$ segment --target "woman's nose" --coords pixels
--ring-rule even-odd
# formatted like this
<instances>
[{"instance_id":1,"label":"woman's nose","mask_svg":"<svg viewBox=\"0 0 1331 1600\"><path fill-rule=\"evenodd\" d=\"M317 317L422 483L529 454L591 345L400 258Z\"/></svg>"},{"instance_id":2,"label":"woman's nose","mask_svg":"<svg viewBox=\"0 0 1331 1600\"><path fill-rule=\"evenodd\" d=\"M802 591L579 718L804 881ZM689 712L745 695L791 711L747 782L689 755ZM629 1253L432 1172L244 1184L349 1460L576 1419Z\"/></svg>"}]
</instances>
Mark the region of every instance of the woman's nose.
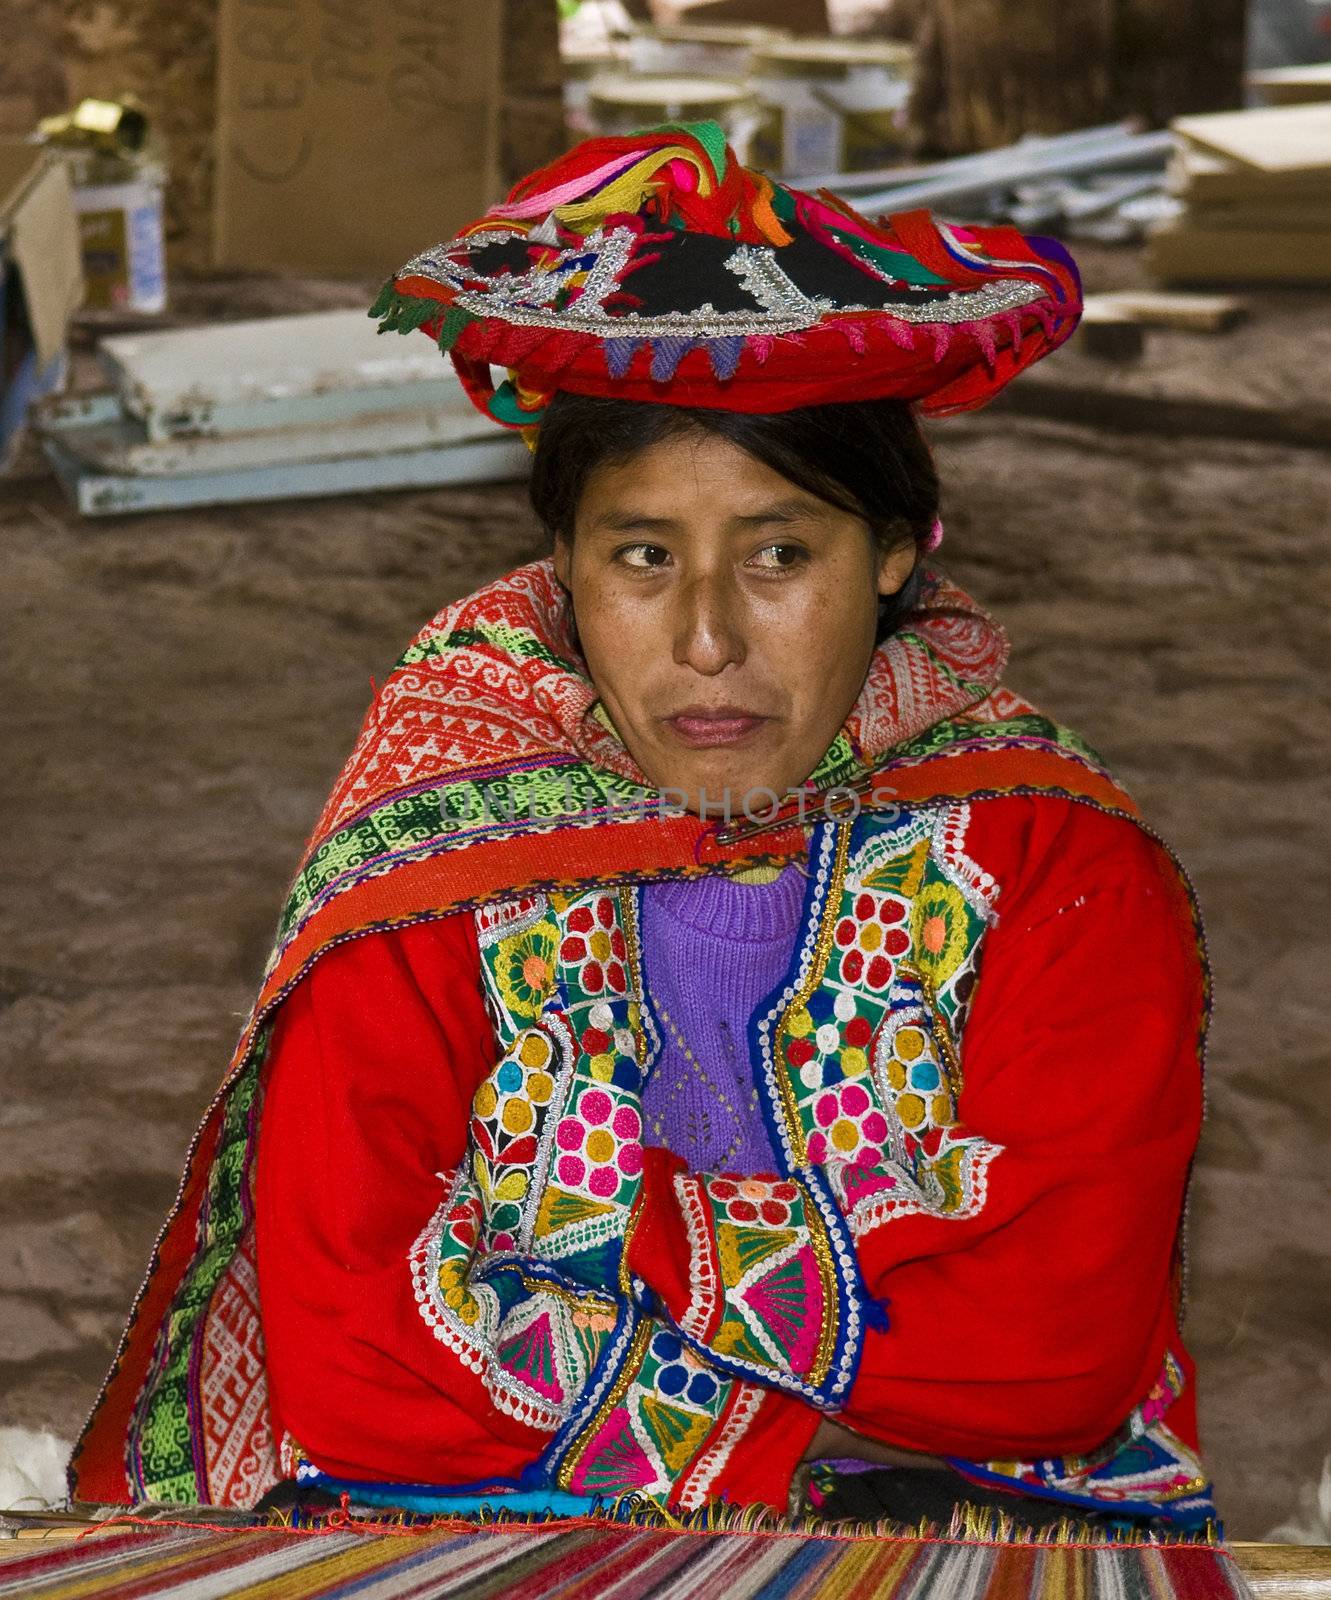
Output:
<instances>
[{"instance_id":1,"label":"woman's nose","mask_svg":"<svg viewBox=\"0 0 1331 1600\"><path fill-rule=\"evenodd\" d=\"M699 574L679 586L673 598L677 613L674 619L674 660L706 676L716 676L728 666L741 663L746 653L739 598L727 573Z\"/></svg>"}]
</instances>

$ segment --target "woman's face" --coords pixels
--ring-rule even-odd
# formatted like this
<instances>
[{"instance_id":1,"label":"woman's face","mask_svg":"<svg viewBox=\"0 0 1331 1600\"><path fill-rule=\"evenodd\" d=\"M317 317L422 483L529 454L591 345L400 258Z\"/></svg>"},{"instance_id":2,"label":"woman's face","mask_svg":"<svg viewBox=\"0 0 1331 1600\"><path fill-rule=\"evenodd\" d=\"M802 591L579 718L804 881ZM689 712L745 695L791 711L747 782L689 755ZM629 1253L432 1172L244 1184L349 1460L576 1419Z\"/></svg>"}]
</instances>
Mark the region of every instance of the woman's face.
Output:
<instances>
[{"instance_id":1,"label":"woman's face","mask_svg":"<svg viewBox=\"0 0 1331 1600\"><path fill-rule=\"evenodd\" d=\"M573 539L556 543L555 572L570 591L583 652L596 688L623 741L652 784L699 814L742 816L746 796L755 815L771 808L765 790L781 796L807 778L845 720L863 684L874 646L878 596L896 593L913 569L913 545L883 555L865 521L811 495L726 440L698 430L666 440L591 474L578 506Z\"/></svg>"}]
</instances>

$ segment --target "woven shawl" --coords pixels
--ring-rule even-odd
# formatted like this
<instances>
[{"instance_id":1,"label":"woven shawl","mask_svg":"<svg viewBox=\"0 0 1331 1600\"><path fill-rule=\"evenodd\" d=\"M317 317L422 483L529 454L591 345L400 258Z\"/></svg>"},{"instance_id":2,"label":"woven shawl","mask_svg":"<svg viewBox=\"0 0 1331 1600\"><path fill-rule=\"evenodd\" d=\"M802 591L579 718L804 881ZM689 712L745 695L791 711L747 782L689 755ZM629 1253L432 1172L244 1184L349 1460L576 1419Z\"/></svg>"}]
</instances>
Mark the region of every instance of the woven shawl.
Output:
<instances>
[{"instance_id":1,"label":"woven shawl","mask_svg":"<svg viewBox=\"0 0 1331 1600\"><path fill-rule=\"evenodd\" d=\"M349 938L474 907L529 891L711 873L744 862L782 863L805 852L805 831L793 821L757 830L724 829L691 815L661 816L655 792L597 711L597 696L573 642L568 605L547 560L527 566L442 610L417 636L378 693L303 854L255 1003L227 1074L191 1146L177 1202L163 1230L110 1373L75 1453L70 1479L76 1499L120 1503L140 1497L241 1506L252 1504L279 1474L268 1417L252 1253L251 1169L263 1053L273 1013L323 951ZM1002 629L942 574L929 570L920 608L874 654L862 694L811 780L820 789L854 786L863 802L919 803L1018 793L1066 796L1145 824L1091 749L999 684L1009 649ZM1198 928L1194 899L1180 867L1180 891Z\"/></svg>"}]
</instances>

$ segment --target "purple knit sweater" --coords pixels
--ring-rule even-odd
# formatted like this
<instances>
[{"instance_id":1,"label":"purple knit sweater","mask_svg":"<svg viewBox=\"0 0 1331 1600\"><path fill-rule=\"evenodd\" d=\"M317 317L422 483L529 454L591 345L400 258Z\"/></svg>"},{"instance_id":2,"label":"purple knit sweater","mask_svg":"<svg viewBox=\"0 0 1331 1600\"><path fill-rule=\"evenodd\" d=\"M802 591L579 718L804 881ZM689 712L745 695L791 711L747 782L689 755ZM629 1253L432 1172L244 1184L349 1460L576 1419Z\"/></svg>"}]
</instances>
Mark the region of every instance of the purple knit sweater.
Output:
<instances>
[{"instance_id":1,"label":"purple knit sweater","mask_svg":"<svg viewBox=\"0 0 1331 1600\"><path fill-rule=\"evenodd\" d=\"M774 882L764 885L742 884L723 877L648 885L642 896L642 933L645 984L661 1032L662 1051L642 1097L647 1142L665 1147L686 1159L692 1171L775 1171L776 1159L762 1115L748 1048L748 1025L757 1004L776 988L791 964L806 878L797 867L787 867Z\"/></svg>"}]
</instances>

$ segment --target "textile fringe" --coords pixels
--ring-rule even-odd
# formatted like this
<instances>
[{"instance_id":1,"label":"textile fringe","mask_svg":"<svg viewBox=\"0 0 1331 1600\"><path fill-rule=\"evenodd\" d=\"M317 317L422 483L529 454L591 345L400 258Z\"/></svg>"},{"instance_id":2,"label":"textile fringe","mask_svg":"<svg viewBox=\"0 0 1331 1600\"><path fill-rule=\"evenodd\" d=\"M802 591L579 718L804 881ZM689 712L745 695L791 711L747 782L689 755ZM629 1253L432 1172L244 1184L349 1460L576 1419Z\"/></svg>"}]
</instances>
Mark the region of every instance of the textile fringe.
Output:
<instances>
[{"instance_id":1,"label":"textile fringe","mask_svg":"<svg viewBox=\"0 0 1331 1600\"><path fill-rule=\"evenodd\" d=\"M546 1526L617 1526L700 1535L731 1534L829 1539L850 1542L893 1540L932 1544L1097 1548L1200 1546L1219 1549L1225 1547L1216 1523L1209 1521L1202 1530L1145 1531L1097 1524L1071 1515L1037 1528L1013 1514L965 1503L958 1504L946 1526L923 1518L914 1523L883 1519L829 1521L812 1515L790 1517L760 1505L732 1506L714 1502L695 1511L679 1510L637 1492L607 1501L603 1508L577 1517L557 1512L516 1512L498 1507L471 1514L353 1509L346 1493L338 1506L325 1509L274 1509L262 1516L216 1511L211 1508L142 1503L96 1522L98 1531L117 1525L268 1529L311 1535L346 1532L374 1535L408 1535L443 1530L517 1530Z\"/></svg>"},{"instance_id":2,"label":"textile fringe","mask_svg":"<svg viewBox=\"0 0 1331 1600\"><path fill-rule=\"evenodd\" d=\"M462 333L475 320L474 315L455 305L448 308L441 319L437 335L437 342L442 352L447 352L457 343Z\"/></svg>"},{"instance_id":3,"label":"textile fringe","mask_svg":"<svg viewBox=\"0 0 1331 1600\"><path fill-rule=\"evenodd\" d=\"M411 333L431 320L444 316L445 308L441 301L431 298L407 295L395 289L391 281L386 283L368 313L369 317L380 319L379 332Z\"/></svg>"}]
</instances>

